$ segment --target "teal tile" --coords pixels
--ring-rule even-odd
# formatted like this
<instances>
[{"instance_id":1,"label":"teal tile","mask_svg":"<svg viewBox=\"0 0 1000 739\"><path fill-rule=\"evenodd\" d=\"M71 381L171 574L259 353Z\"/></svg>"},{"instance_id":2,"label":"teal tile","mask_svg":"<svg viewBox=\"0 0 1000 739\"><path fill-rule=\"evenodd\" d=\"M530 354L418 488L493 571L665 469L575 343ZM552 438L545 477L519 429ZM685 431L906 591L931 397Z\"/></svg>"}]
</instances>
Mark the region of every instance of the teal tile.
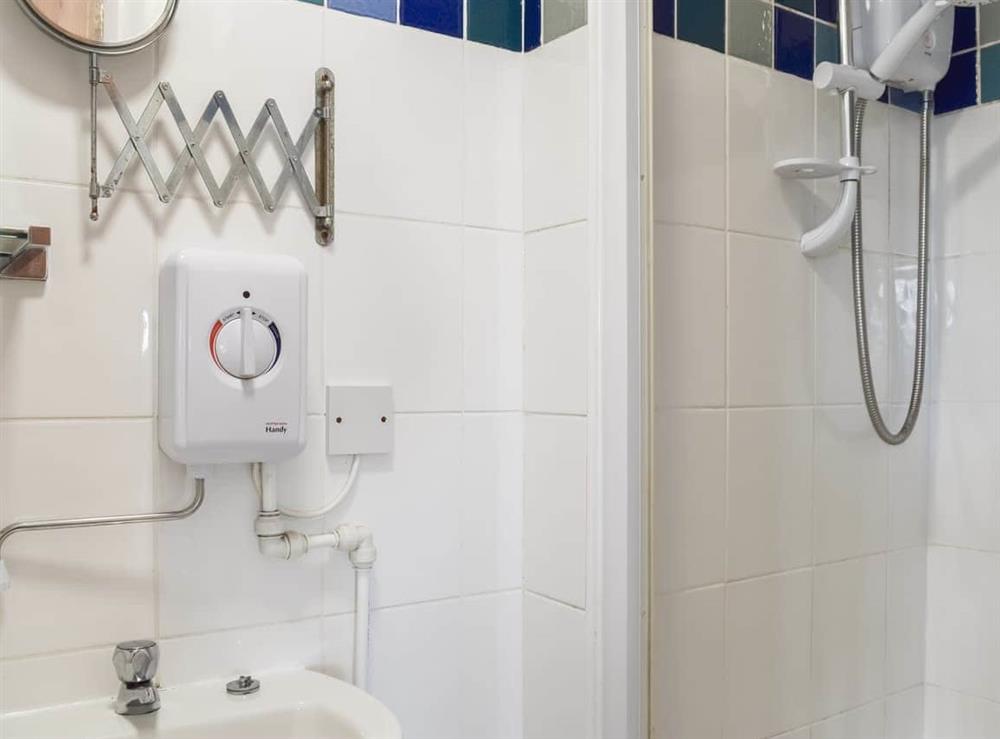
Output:
<instances>
[{"instance_id":1,"label":"teal tile","mask_svg":"<svg viewBox=\"0 0 1000 739\"><path fill-rule=\"evenodd\" d=\"M731 55L769 67L772 66L773 39L773 10L770 4L756 0L729 0L728 19L728 50Z\"/></svg>"},{"instance_id":2,"label":"teal tile","mask_svg":"<svg viewBox=\"0 0 1000 739\"><path fill-rule=\"evenodd\" d=\"M677 13L677 38L684 40L721 52L725 52L725 0L678 0Z\"/></svg>"},{"instance_id":3,"label":"teal tile","mask_svg":"<svg viewBox=\"0 0 1000 739\"><path fill-rule=\"evenodd\" d=\"M823 62L840 63L840 50L839 35L836 28L817 22L815 32L815 51L816 57L815 61L817 65Z\"/></svg>"},{"instance_id":4,"label":"teal tile","mask_svg":"<svg viewBox=\"0 0 1000 739\"><path fill-rule=\"evenodd\" d=\"M467 35L468 40L516 51L520 51L522 47L521 30L522 25L520 0L468 0L467 5L468 20Z\"/></svg>"},{"instance_id":5,"label":"teal tile","mask_svg":"<svg viewBox=\"0 0 1000 739\"><path fill-rule=\"evenodd\" d=\"M788 8L800 11L809 15L815 15L814 0L776 0L777 4Z\"/></svg>"},{"instance_id":6,"label":"teal tile","mask_svg":"<svg viewBox=\"0 0 1000 739\"><path fill-rule=\"evenodd\" d=\"M587 0L543 0L543 20L544 42L547 43L587 24Z\"/></svg>"},{"instance_id":7,"label":"teal tile","mask_svg":"<svg viewBox=\"0 0 1000 739\"><path fill-rule=\"evenodd\" d=\"M981 87L981 101L985 103L1000 100L1000 44L981 49L980 69Z\"/></svg>"},{"instance_id":8,"label":"teal tile","mask_svg":"<svg viewBox=\"0 0 1000 739\"><path fill-rule=\"evenodd\" d=\"M325 0L300 0L300 1L316 5L325 5Z\"/></svg>"},{"instance_id":9,"label":"teal tile","mask_svg":"<svg viewBox=\"0 0 1000 739\"><path fill-rule=\"evenodd\" d=\"M979 10L979 44L986 45L995 42L1000 41L1000 4L983 5Z\"/></svg>"}]
</instances>

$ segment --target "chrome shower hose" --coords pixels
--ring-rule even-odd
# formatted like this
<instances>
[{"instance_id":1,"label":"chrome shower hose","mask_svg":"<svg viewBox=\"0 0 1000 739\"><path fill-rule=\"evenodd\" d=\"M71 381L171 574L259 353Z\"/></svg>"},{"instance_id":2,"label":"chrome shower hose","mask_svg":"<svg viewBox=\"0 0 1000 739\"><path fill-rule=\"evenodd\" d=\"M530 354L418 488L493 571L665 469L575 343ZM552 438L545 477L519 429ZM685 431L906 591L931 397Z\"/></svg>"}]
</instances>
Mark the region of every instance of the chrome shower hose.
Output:
<instances>
[{"instance_id":1,"label":"chrome shower hose","mask_svg":"<svg viewBox=\"0 0 1000 739\"><path fill-rule=\"evenodd\" d=\"M897 432L892 432L887 426L880 409L873 381L867 326L864 274L861 189L859 184L858 198L851 236L852 270L854 310L858 357L865 404L874 429L882 440L891 445L900 445L910 437L918 419L924 390L927 328L929 200L930 158L930 132L934 94L925 92L923 97L920 128L920 149L917 281L917 306L913 378L909 403L905 419ZM860 158L866 101L861 99L856 105L853 138L856 154Z\"/></svg>"}]
</instances>

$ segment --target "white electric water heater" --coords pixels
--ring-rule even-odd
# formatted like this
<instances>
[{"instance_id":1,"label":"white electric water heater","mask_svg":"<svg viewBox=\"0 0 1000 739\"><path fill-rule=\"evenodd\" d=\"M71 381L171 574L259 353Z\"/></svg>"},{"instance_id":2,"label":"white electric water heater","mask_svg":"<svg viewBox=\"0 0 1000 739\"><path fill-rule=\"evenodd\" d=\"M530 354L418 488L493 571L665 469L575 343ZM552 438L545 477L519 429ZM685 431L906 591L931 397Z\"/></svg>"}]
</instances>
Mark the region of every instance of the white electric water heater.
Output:
<instances>
[{"instance_id":1,"label":"white electric water heater","mask_svg":"<svg viewBox=\"0 0 1000 739\"><path fill-rule=\"evenodd\" d=\"M921 0L852 0L850 8L854 42L855 66L869 69L907 22L925 3ZM881 80L899 88L908 91L932 90L948 71L951 58L955 12L954 7L948 7L937 18L895 68L890 79Z\"/></svg>"},{"instance_id":2,"label":"white electric water heater","mask_svg":"<svg viewBox=\"0 0 1000 739\"><path fill-rule=\"evenodd\" d=\"M161 268L159 294L159 440L164 453L184 464L275 462L297 455L305 446L306 314L307 278L302 265L293 258L277 255L253 255L201 250L184 250L170 257Z\"/></svg>"}]
</instances>

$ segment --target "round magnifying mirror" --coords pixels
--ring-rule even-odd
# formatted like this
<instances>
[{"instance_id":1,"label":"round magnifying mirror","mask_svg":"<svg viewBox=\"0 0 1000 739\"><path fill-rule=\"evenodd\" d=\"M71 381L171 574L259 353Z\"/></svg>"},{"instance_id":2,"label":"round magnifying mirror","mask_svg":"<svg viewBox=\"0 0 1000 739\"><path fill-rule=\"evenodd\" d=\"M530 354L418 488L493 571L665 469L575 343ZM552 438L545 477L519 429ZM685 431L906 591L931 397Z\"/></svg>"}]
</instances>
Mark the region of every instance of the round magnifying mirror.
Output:
<instances>
[{"instance_id":1,"label":"round magnifying mirror","mask_svg":"<svg viewBox=\"0 0 1000 739\"><path fill-rule=\"evenodd\" d=\"M38 27L62 43L82 52L106 55L120 55L140 50L151 44L163 34L175 14L178 0L18 0L19 5Z\"/></svg>"}]
</instances>

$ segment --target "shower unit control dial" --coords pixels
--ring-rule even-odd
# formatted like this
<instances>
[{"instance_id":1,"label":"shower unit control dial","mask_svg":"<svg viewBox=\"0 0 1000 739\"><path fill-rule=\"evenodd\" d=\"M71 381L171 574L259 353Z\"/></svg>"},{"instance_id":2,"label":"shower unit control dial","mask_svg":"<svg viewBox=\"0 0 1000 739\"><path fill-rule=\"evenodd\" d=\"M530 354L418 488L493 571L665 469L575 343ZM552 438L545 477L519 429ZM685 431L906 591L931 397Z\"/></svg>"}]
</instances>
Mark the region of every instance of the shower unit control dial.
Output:
<instances>
[{"instance_id":1,"label":"shower unit control dial","mask_svg":"<svg viewBox=\"0 0 1000 739\"><path fill-rule=\"evenodd\" d=\"M263 376L274 368L280 358L281 348L281 338L277 323L262 311L252 307L241 307L229 311L216 321L210 333L209 346L212 358L220 370L237 379L250 380Z\"/></svg>"},{"instance_id":2,"label":"shower unit control dial","mask_svg":"<svg viewBox=\"0 0 1000 739\"><path fill-rule=\"evenodd\" d=\"M216 464L283 461L299 453L305 445L306 331L306 274L301 262L287 256L190 249L176 253L163 264L160 279L159 344L159 442L168 456L184 464Z\"/></svg>"}]
</instances>

